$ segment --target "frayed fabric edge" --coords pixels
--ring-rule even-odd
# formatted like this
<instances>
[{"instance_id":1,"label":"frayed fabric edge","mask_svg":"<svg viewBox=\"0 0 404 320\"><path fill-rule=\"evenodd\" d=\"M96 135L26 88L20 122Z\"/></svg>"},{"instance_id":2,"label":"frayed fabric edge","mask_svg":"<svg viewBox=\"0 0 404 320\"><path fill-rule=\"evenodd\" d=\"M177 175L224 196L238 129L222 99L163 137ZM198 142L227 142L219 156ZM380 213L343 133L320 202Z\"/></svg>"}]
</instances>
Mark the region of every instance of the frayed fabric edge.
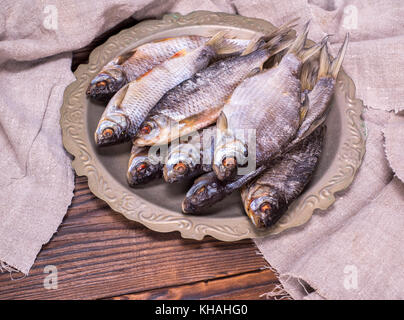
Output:
<instances>
[{"instance_id":1,"label":"frayed fabric edge","mask_svg":"<svg viewBox=\"0 0 404 320\"><path fill-rule=\"evenodd\" d=\"M15 267L8 264L2 260L0 260L0 273L3 273L8 272L11 280L19 280L24 278L29 274L26 274ZM16 277L13 276L17 274L22 274L22 276Z\"/></svg>"}]
</instances>

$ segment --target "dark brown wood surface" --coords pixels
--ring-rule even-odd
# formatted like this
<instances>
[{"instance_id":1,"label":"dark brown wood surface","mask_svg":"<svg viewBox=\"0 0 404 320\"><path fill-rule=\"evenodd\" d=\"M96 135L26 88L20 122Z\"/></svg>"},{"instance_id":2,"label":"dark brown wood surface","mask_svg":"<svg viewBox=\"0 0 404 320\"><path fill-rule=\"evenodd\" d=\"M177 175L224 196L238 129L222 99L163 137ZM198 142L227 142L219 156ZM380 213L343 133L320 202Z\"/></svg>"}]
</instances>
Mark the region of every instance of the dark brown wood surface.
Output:
<instances>
[{"instance_id":1,"label":"dark brown wood surface","mask_svg":"<svg viewBox=\"0 0 404 320\"><path fill-rule=\"evenodd\" d=\"M111 210L105 202L96 198L90 191L85 177L76 177L76 184L73 201L62 224L49 243L43 247L29 275L25 277L17 273L0 273L0 299L266 299L265 293L272 291L279 282L274 273L267 268L267 263L257 250L253 242L249 240L234 242L222 242L209 237L201 241L182 239L178 232L166 233L159 233L149 230L140 224L126 219L121 215ZM113 34L136 23L133 19L128 19L112 30L96 39L88 46L75 52L72 67L73 71L80 63L86 63L91 50ZM49 274L45 272L47 266L55 266L57 271L57 289L45 289L44 282Z\"/></svg>"}]
</instances>

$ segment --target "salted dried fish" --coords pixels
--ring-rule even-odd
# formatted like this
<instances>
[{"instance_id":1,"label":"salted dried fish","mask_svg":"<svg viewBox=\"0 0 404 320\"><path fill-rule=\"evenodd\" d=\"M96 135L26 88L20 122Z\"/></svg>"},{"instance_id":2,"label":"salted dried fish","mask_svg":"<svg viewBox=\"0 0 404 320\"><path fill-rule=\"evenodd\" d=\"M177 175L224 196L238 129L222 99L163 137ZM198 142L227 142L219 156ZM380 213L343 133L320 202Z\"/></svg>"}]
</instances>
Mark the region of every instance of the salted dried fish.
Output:
<instances>
[{"instance_id":1,"label":"salted dried fish","mask_svg":"<svg viewBox=\"0 0 404 320\"><path fill-rule=\"evenodd\" d=\"M225 191L225 182L218 180L214 172L212 171L201 176L195 180L193 185L188 191L182 204L182 209L183 213L188 214L197 214L202 210L222 200L222 199L228 195Z\"/></svg>"},{"instance_id":2,"label":"salted dried fish","mask_svg":"<svg viewBox=\"0 0 404 320\"><path fill-rule=\"evenodd\" d=\"M95 133L95 140L98 145L105 145L115 143L133 138L141 125L150 111L162 97L166 92L207 66L210 60L220 52L230 52L238 49L230 46L224 40L225 32L219 32L205 44L191 51L183 50L176 53L170 58L161 64L155 67L145 74L121 88L109 102L102 116Z\"/></svg>"},{"instance_id":3,"label":"salted dried fish","mask_svg":"<svg viewBox=\"0 0 404 320\"><path fill-rule=\"evenodd\" d=\"M194 184L187 194L186 198L183 203L183 210L187 213L197 213L206 207L214 204L251 181L265 171L275 159L290 151L319 127L324 121L328 103L332 94L329 90L329 84L334 82L338 74L348 41L348 35L336 58L331 62L325 54L327 49L323 47L320 56L320 62L318 70L315 63L308 69L306 73L302 73L302 88L305 93L305 97L311 96L305 116L300 119L301 125L305 124L305 129L299 131L290 143L283 150L279 150L273 157L253 171L245 175L232 177L228 182L219 180L217 176L212 174L202 176L199 185ZM326 96L325 98L320 94L314 90L323 91ZM321 78L325 80L320 82ZM303 116L301 111L300 116Z\"/></svg>"},{"instance_id":4,"label":"salted dried fish","mask_svg":"<svg viewBox=\"0 0 404 320\"><path fill-rule=\"evenodd\" d=\"M290 151L279 158L259 177L242 188L241 195L245 211L250 219L254 226L260 229L264 229L274 225L287 210L289 205L300 195L304 188L311 179L320 158L325 132L325 127L323 126L318 128L310 135L296 146Z\"/></svg>"},{"instance_id":5,"label":"salted dried fish","mask_svg":"<svg viewBox=\"0 0 404 320\"><path fill-rule=\"evenodd\" d=\"M128 165L127 176L127 180L130 186L134 186L146 183L155 178L161 176L162 170L162 165L159 157L153 158L149 153L149 148L143 147L132 146L131 154Z\"/></svg>"},{"instance_id":6,"label":"salted dried fish","mask_svg":"<svg viewBox=\"0 0 404 320\"><path fill-rule=\"evenodd\" d=\"M157 40L149 43L144 44L117 57L105 65L99 73L94 78L91 82L87 90L87 95L92 98L101 99L109 99L121 88L126 84L135 80L159 64L167 60L177 52L184 49L189 51L206 44L210 37L192 35L190 36L182 36ZM224 40L239 50L236 51L240 53L247 47L249 40L243 39L227 39Z\"/></svg>"},{"instance_id":7,"label":"salted dried fish","mask_svg":"<svg viewBox=\"0 0 404 320\"><path fill-rule=\"evenodd\" d=\"M255 133L255 162L258 167L279 153L289 144L296 134L301 123L301 105L302 96L300 79L302 64L319 51L326 45L326 39L310 48L304 49L308 32L308 23L303 33L299 35L293 44L277 66L273 67L245 80L236 88L228 102L224 107L217 124L219 130L223 132L222 138L218 139L215 149L213 168L219 180L226 180L235 176L238 167L243 166L248 162L248 150L249 138L246 134L253 129ZM235 131L242 132L236 135Z\"/></svg>"},{"instance_id":8,"label":"salted dried fish","mask_svg":"<svg viewBox=\"0 0 404 320\"><path fill-rule=\"evenodd\" d=\"M264 63L272 56L287 47L292 42L284 40L290 31L292 27L288 24L281 27L272 34L262 39L255 39L241 56L233 57L216 62L166 93L165 95L153 109L143 124L135 142L139 146L143 146L168 143L172 140L205 127L215 122L221 111L226 101L238 84L246 78L260 71Z\"/></svg>"}]
</instances>

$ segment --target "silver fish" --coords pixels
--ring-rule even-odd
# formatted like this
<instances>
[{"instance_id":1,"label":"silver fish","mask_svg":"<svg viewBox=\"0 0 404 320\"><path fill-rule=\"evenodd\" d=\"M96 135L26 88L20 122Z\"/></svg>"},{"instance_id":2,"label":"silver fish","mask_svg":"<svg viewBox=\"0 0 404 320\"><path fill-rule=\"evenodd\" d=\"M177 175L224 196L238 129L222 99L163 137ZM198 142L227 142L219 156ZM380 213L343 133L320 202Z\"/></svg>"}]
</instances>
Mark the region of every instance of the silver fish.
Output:
<instances>
[{"instance_id":1,"label":"silver fish","mask_svg":"<svg viewBox=\"0 0 404 320\"><path fill-rule=\"evenodd\" d=\"M269 169L268 169L254 181L249 183L242 188L241 195L245 211L256 228L263 229L268 228L274 225L287 210L289 205L299 196L313 175L321 154L325 131L325 126L317 128L314 132L287 153L273 162Z\"/></svg>"},{"instance_id":2,"label":"silver fish","mask_svg":"<svg viewBox=\"0 0 404 320\"><path fill-rule=\"evenodd\" d=\"M229 48L224 40L225 32L220 32L210 39L206 44L191 51L183 50L176 53L169 59L154 68L139 78L127 84L119 90L109 102L100 120L95 133L95 140L98 145L105 145L115 143L133 138L136 134L140 126L150 111L168 90L169 90L207 66L210 60L220 52L235 50L235 48Z\"/></svg>"},{"instance_id":3,"label":"silver fish","mask_svg":"<svg viewBox=\"0 0 404 320\"><path fill-rule=\"evenodd\" d=\"M268 36L263 39L254 39L247 49L241 56L233 57L216 62L166 93L150 113L144 123L135 141L138 146L144 146L158 144L165 144L179 137L201 129L215 122L229 96L241 81L262 69L262 65L273 55L286 48L292 41L284 41L291 29L291 25L284 25Z\"/></svg>"},{"instance_id":4,"label":"silver fish","mask_svg":"<svg viewBox=\"0 0 404 320\"><path fill-rule=\"evenodd\" d=\"M96 75L89 85L86 94L92 98L101 99L106 99L110 98L121 88L126 84L135 80L159 64L167 60L177 52L184 49L190 51L205 44L211 38L193 35L188 36L182 36L157 40L149 43L144 44L125 53L115 58L104 66L100 72ZM226 39L225 41L233 46L238 47L238 52L242 52L247 46L249 40L243 39Z\"/></svg>"}]
</instances>

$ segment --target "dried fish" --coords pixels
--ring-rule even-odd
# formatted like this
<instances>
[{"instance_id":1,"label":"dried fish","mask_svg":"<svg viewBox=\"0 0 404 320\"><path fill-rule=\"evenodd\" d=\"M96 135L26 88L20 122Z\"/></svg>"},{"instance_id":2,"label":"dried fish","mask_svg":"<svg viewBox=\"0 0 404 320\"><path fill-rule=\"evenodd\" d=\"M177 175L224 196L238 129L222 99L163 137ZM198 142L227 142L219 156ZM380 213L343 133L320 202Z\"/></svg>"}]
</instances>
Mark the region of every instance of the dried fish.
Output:
<instances>
[{"instance_id":1,"label":"dried fish","mask_svg":"<svg viewBox=\"0 0 404 320\"><path fill-rule=\"evenodd\" d=\"M146 183L155 178L161 176L162 170L162 165L159 158L154 158L149 155L149 148L133 146L131 152L131 154L128 165L127 180L130 186L134 186Z\"/></svg>"},{"instance_id":2,"label":"dried fish","mask_svg":"<svg viewBox=\"0 0 404 320\"><path fill-rule=\"evenodd\" d=\"M304 49L308 32L308 24L306 24L305 30L295 41L278 65L245 80L238 86L225 106L217 122L218 129L223 132L222 138L218 139L215 149L213 168L219 180L227 180L235 176L238 167L246 165L248 161L248 147L249 143L248 130L252 130L256 133L255 142L255 162L258 167L279 153L289 144L296 134L301 123L301 86L300 79L302 64L318 52L326 45L327 37L320 43L308 49ZM236 135L236 131L241 132Z\"/></svg>"},{"instance_id":3,"label":"dried fish","mask_svg":"<svg viewBox=\"0 0 404 320\"><path fill-rule=\"evenodd\" d=\"M150 111L167 91L169 90L207 66L210 60L220 52L231 52L238 49L233 47L229 47L224 40L225 32L219 32L204 45L197 48L192 51L182 50L176 53L170 58L161 64L155 67L145 74L121 88L109 102L102 116L95 133L95 140L98 145L105 145L131 139L135 136L140 126Z\"/></svg>"},{"instance_id":4,"label":"dried fish","mask_svg":"<svg viewBox=\"0 0 404 320\"><path fill-rule=\"evenodd\" d=\"M290 23L281 27L267 37L254 39L242 56L233 57L216 62L166 93L164 96L150 113L142 126L135 142L138 146L144 146L158 144L165 144L177 138L205 127L215 122L221 111L226 101L238 84L246 78L260 71L265 61L275 54L287 47L292 42L285 40L291 29Z\"/></svg>"},{"instance_id":5,"label":"dried fish","mask_svg":"<svg viewBox=\"0 0 404 320\"><path fill-rule=\"evenodd\" d=\"M212 171L212 165L214 142L216 135L216 127L213 126L194 133L187 137L181 137L180 142L171 144L163 169L163 176L166 182L172 183L180 181L186 178L197 176L203 173Z\"/></svg>"},{"instance_id":6,"label":"dried fish","mask_svg":"<svg viewBox=\"0 0 404 320\"><path fill-rule=\"evenodd\" d=\"M157 40L149 43L144 44L121 55L115 58L104 66L101 71L97 74L91 82L87 90L87 95L93 98L102 100L111 98L116 92L126 84L135 80L159 64L167 60L177 52L183 50L191 51L205 44L209 39L209 37L191 35L189 36L182 36ZM225 41L233 45L238 48L237 52L242 52L247 46L249 40L243 39L226 39Z\"/></svg>"},{"instance_id":7,"label":"dried fish","mask_svg":"<svg viewBox=\"0 0 404 320\"><path fill-rule=\"evenodd\" d=\"M325 131L325 127L323 126L318 128L309 136L301 142L290 151L279 158L260 176L255 180L244 186L241 191L241 195L245 211L256 228L263 229L270 227L276 223L287 210L289 205L299 196L313 175L321 154Z\"/></svg>"},{"instance_id":8,"label":"dried fish","mask_svg":"<svg viewBox=\"0 0 404 320\"><path fill-rule=\"evenodd\" d=\"M308 69L306 73L302 73L302 88L310 98L305 114L300 113L300 120L301 126L293 139L283 150L279 150L270 158L255 170L243 176L231 176L228 182L220 180L212 174L202 176L198 186L196 184L189 190L183 204L183 210L187 213L197 213L205 207L210 206L251 181L269 168L276 159L291 150L300 143L318 128L322 124L325 119L327 107L332 94L332 89L330 92L330 84L334 83L340 69L341 65L346 49L348 41L348 34L336 58L331 62L327 54L325 55L327 49L323 47L320 56L320 64L318 70L315 63ZM315 91L322 92L327 96L324 97ZM305 129L300 130L304 124ZM219 122L216 126L220 126Z\"/></svg>"}]
</instances>

